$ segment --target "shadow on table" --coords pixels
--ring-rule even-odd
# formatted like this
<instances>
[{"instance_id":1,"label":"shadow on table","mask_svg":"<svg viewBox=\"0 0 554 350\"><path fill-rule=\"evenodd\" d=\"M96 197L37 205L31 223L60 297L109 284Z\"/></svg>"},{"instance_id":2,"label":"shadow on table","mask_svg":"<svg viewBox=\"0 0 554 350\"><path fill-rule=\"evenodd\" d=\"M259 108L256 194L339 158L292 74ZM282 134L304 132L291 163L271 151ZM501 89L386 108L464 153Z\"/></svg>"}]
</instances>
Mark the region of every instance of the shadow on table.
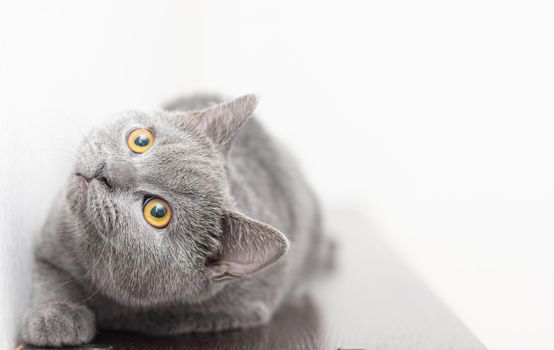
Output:
<instances>
[{"instance_id":1,"label":"shadow on table","mask_svg":"<svg viewBox=\"0 0 554 350\"><path fill-rule=\"evenodd\" d=\"M178 336L160 337L149 337L142 335L130 333L103 332L95 339L94 344L101 346L109 346L113 349L188 349L192 350L201 349L254 349L258 350L265 349L317 349L321 347L320 332L320 321L317 309L311 297L305 296L283 306L268 325L250 329L212 333L187 334Z\"/></svg>"}]
</instances>

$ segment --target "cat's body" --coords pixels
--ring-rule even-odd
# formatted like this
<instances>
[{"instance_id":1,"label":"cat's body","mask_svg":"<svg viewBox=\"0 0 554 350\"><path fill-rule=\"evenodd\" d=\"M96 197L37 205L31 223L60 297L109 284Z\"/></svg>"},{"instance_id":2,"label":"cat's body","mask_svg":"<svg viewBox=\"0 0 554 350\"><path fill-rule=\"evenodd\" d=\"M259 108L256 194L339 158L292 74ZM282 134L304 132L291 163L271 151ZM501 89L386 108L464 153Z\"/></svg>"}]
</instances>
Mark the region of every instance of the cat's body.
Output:
<instances>
[{"instance_id":1,"label":"cat's body","mask_svg":"<svg viewBox=\"0 0 554 350\"><path fill-rule=\"evenodd\" d=\"M250 327L266 323L282 302L319 262L326 242L321 234L321 219L317 201L296 165L254 119L246 122L256 103L249 97L245 100L185 115L190 119L181 128L186 131L161 140L156 153L128 161L121 154L126 154L117 138L127 127L128 120L117 126L124 130L102 136L102 142L114 142L107 161L93 159L105 157L97 139L84 149L92 158L77 166L77 172L100 170L109 177L84 177L86 197L81 194L80 183L68 182L67 199L57 202L43 231L43 237L38 249L32 308L25 315L21 333L24 341L38 345L80 344L90 341L97 328L135 331L153 334L168 334ZM154 167L171 167L170 173L153 192L158 195L164 194L173 207L173 217L166 229L151 231L133 209L137 200L134 193L147 187L147 181L156 183L162 169L141 173L142 161ZM167 108L182 111L197 110L208 107L211 97L202 96L178 100ZM172 145L188 132L201 136L175 151ZM166 126L159 125L155 131L161 138L179 123L173 122ZM236 119L220 130L213 131L214 126L226 117ZM165 147L172 154L187 154L182 160L160 154ZM220 154L213 157L214 147L200 139L206 134ZM161 115L144 119L157 121L168 116ZM128 232L124 237L111 236L120 231ZM173 192L183 196L170 201ZM103 193L109 198L90 199ZM199 115L209 122L195 122ZM179 118L177 111L170 118ZM103 210L113 213L104 216Z\"/></svg>"}]
</instances>

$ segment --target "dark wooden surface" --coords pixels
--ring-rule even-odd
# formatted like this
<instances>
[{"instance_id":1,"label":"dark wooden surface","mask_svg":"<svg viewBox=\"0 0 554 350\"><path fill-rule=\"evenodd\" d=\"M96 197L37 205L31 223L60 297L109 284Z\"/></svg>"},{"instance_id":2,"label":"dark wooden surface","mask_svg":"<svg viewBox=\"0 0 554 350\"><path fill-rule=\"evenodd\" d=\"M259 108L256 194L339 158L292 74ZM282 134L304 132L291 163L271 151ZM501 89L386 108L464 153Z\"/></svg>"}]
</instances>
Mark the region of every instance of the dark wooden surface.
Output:
<instances>
[{"instance_id":1,"label":"dark wooden surface","mask_svg":"<svg viewBox=\"0 0 554 350\"><path fill-rule=\"evenodd\" d=\"M241 331L231 331L212 334L194 334L171 337L154 338L131 334L102 333L95 341L96 348L129 349L195 349L248 350L281 349L320 349L431 350L484 349L484 347L396 256L380 239L371 233L360 217L351 213L333 213L332 224L339 244L337 269L332 275L314 282L308 294L285 305L270 324L263 327Z\"/></svg>"}]
</instances>

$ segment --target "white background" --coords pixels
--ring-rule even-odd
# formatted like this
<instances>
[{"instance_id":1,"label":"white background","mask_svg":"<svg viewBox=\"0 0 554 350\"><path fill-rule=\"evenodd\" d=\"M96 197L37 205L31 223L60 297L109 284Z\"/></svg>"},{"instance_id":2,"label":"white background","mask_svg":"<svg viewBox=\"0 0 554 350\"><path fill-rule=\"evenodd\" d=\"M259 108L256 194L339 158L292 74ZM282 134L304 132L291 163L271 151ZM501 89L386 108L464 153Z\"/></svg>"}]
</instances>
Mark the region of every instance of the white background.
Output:
<instances>
[{"instance_id":1,"label":"white background","mask_svg":"<svg viewBox=\"0 0 554 350\"><path fill-rule=\"evenodd\" d=\"M490 1L342 1L333 3L288 1L252 2L96 1L85 6L71 1L0 3L0 117L3 145L0 159L0 347L9 348L15 323L27 300L32 233L37 230L69 167L73 145L99 120L120 109L155 106L178 93L200 90L221 91L229 95L251 92L260 94L259 117L298 155L314 185L329 206L357 205L371 227L387 239L482 341L491 349L554 349L554 259L553 255L554 167L552 156L554 148L554 7L546 0Z\"/></svg>"}]
</instances>

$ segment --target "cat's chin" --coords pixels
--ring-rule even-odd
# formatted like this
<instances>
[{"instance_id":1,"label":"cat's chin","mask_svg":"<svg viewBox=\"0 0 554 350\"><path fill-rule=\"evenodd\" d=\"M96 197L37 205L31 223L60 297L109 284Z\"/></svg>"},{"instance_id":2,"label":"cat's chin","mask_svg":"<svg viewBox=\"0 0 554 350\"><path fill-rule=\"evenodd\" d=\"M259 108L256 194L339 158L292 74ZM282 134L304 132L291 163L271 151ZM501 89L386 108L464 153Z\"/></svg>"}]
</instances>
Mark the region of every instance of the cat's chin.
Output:
<instances>
[{"instance_id":1,"label":"cat's chin","mask_svg":"<svg viewBox=\"0 0 554 350\"><path fill-rule=\"evenodd\" d=\"M128 307L153 308L165 307L178 304L196 304L210 299L217 293L212 291L207 291L195 296L185 296L177 294L173 296L157 297L152 296L150 297L143 297L139 298L130 296L126 296L122 297L121 295L115 296L108 296L109 299L118 304L128 306Z\"/></svg>"},{"instance_id":2,"label":"cat's chin","mask_svg":"<svg viewBox=\"0 0 554 350\"><path fill-rule=\"evenodd\" d=\"M160 294L156 295L155 291L148 293L142 293L139 295L125 288L118 288L114 286L110 288L101 290L100 293L117 304L133 307L148 308L169 306L177 304L194 304L203 302L215 296L222 288L222 284L212 284L210 283L200 290L196 292L177 291L171 294Z\"/></svg>"}]
</instances>

